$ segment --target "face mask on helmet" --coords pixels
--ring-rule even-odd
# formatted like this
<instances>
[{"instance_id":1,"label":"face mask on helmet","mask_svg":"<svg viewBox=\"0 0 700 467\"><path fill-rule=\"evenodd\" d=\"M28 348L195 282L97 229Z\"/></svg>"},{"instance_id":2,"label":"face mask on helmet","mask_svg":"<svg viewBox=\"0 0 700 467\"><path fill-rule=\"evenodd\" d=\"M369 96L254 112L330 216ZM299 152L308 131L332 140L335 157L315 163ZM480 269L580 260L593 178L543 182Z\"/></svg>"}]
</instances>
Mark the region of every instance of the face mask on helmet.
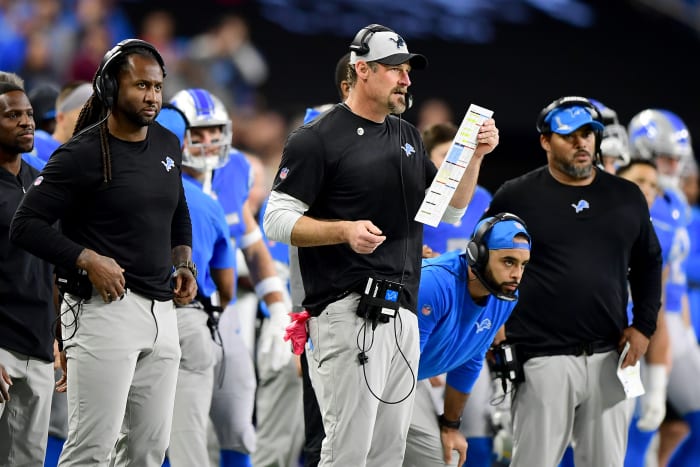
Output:
<instances>
[{"instance_id":1,"label":"face mask on helmet","mask_svg":"<svg viewBox=\"0 0 700 467\"><path fill-rule=\"evenodd\" d=\"M222 167L228 162L232 137L232 124L225 107L220 99L204 89L187 89L177 93L170 102L184 113L188 120L189 126L186 132L183 151L183 165L201 172L212 170ZM202 135L206 133L212 136L210 141L204 141Z\"/></svg>"},{"instance_id":2,"label":"face mask on helmet","mask_svg":"<svg viewBox=\"0 0 700 467\"><path fill-rule=\"evenodd\" d=\"M588 99L599 111L602 122L606 127L609 125L618 125L619 123L618 117L616 111L608 107L601 102L595 99L589 98Z\"/></svg>"},{"instance_id":3,"label":"face mask on helmet","mask_svg":"<svg viewBox=\"0 0 700 467\"><path fill-rule=\"evenodd\" d=\"M630 160L628 141L627 133L625 127L619 124L610 124L605 126L601 143L601 154L605 156L617 158L619 166L623 166L629 164Z\"/></svg>"}]
</instances>

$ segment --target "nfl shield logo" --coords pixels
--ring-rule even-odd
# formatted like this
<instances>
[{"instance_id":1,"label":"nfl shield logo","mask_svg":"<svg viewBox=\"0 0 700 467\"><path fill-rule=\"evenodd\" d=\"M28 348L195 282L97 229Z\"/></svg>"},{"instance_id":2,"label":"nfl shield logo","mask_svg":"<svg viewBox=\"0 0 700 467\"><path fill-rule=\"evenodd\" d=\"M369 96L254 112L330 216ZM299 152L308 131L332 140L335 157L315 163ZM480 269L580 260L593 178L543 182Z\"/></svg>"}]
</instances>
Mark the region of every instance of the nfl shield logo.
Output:
<instances>
[{"instance_id":1,"label":"nfl shield logo","mask_svg":"<svg viewBox=\"0 0 700 467\"><path fill-rule=\"evenodd\" d=\"M284 181L287 177L289 173L289 169L285 167L280 170L279 178Z\"/></svg>"}]
</instances>

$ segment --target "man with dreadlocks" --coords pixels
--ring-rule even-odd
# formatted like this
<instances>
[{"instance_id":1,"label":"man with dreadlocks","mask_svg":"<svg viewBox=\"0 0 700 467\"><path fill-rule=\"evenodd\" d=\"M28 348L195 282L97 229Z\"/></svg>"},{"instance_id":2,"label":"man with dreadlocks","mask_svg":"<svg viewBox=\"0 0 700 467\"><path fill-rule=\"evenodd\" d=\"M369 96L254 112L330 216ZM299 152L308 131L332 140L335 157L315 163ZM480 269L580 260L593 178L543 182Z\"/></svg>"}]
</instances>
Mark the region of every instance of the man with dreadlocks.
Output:
<instances>
[{"instance_id":1,"label":"man with dreadlocks","mask_svg":"<svg viewBox=\"0 0 700 467\"><path fill-rule=\"evenodd\" d=\"M106 54L93 80L94 93L81 110L74 136L55 152L23 200L13 220L10 239L18 245L56 265L63 294L62 329L68 370L56 386L68 393L69 433L59 463L61 467L78 465L107 466L116 443L116 465L160 467L168 444L180 355L174 303L189 304L196 295L196 269L191 260L191 224L181 179L181 154L177 137L154 121L161 108L165 72L162 58L151 44L133 38L120 43ZM60 232L51 227L58 219Z\"/></svg>"}]
</instances>

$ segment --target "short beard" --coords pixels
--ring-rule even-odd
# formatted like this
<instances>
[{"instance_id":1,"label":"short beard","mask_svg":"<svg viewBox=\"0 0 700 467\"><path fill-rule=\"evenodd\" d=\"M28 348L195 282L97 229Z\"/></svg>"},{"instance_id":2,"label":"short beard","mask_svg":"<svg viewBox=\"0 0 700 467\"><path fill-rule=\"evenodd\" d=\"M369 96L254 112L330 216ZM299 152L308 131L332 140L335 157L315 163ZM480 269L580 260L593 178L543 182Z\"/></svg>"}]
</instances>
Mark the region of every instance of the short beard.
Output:
<instances>
[{"instance_id":1,"label":"short beard","mask_svg":"<svg viewBox=\"0 0 700 467\"><path fill-rule=\"evenodd\" d=\"M25 153L30 153L34 147L33 141L31 144L23 145L18 144L12 145L6 145L4 144L0 145L0 148L4 154L15 154L19 155Z\"/></svg>"},{"instance_id":2,"label":"short beard","mask_svg":"<svg viewBox=\"0 0 700 467\"><path fill-rule=\"evenodd\" d=\"M125 114L128 120L134 124L141 127L150 126L154 122L157 115L152 119L148 119L144 117L137 113L129 112Z\"/></svg>"},{"instance_id":3,"label":"short beard","mask_svg":"<svg viewBox=\"0 0 700 467\"><path fill-rule=\"evenodd\" d=\"M504 295L508 295L509 296L513 294L513 293L503 288L507 285L511 285L511 282L507 282L497 283L494 277L490 268L486 267L484 274L484 280L489 283L490 287Z\"/></svg>"},{"instance_id":4,"label":"short beard","mask_svg":"<svg viewBox=\"0 0 700 467\"><path fill-rule=\"evenodd\" d=\"M391 114L396 115L400 115L404 113L407 109L405 95L404 98L403 103L395 104L393 102L390 96L390 99L389 97L388 107Z\"/></svg>"},{"instance_id":5,"label":"short beard","mask_svg":"<svg viewBox=\"0 0 700 467\"><path fill-rule=\"evenodd\" d=\"M556 164L560 170L575 179L579 180L588 178L591 174L593 169L593 164L585 165L587 166L578 167L572 164L566 163L567 162L555 161Z\"/></svg>"}]
</instances>

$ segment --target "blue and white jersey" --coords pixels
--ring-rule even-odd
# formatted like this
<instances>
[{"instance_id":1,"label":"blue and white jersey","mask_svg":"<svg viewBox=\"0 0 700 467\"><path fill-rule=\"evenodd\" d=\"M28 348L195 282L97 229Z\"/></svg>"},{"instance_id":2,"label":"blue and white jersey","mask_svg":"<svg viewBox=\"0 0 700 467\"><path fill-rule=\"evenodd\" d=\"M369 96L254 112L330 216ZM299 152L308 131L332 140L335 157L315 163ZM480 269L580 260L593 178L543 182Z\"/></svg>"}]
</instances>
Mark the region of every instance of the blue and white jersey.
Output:
<instances>
[{"instance_id":1,"label":"blue and white jersey","mask_svg":"<svg viewBox=\"0 0 700 467\"><path fill-rule=\"evenodd\" d=\"M696 335L700 339L700 206L694 204L691 209L690 221L687 228L690 240L690 251L685 264L688 286L688 293L690 308L691 319Z\"/></svg>"},{"instance_id":2,"label":"blue and white jersey","mask_svg":"<svg viewBox=\"0 0 700 467\"><path fill-rule=\"evenodd\" d=\"M23 153L21 157L28 164L39 171L41 171L47 162L42 160L31 152L29 153Z\"/></svg>"},{"instance_id":3,"label":"blue and white jersey","mask_svg":"<svg viewBox=\"0 0 700 467\"><path fill-rule=\"evenodd\" d=\"M22 154L22 159L29 164L38 170L41 171L53 153L60 145L58 141L54 139L52 135L43 130L37 129L34 135L34 147L31 152Z\"/></svg>"},{"instance_id":4,"label":"blue and white jersey","mask_svg":"<svg viewBox=\"0 0 700 467\"><path fill-rule=\"evenodd\" d=\"M183 172L182 180L186 198L189 209L192 226L192 258L199 271L197 282L200 294L209 298L216 290L216 286L212 278L210 268L218 269L235 268L235 255L229 239L229 230L222 207L218 202L203 192L200 183Z\"/></svg>"},{"instance_id":5,"label":"blue and white jersey","mask_svg":"<svg viewBox=\"0 0 700 467\"><path fill-rule=\"evenodd\" d=\"M670 312L680 312L682 308L682 296L686 293L687 285L687 278L685 268L685 262L690 250L690 239L687 228L689 221L689 208L684 198L673 190L665 190L663 196L658 196L650 211L653 223L662 248L662 255L669 268L669 272L665 290L665 311Z\"/></svg>"},{"instance_id":6,"label":"blue and white jersey","mask_svg":"<svg viewBox=\"0 0 700 467\"><path fill-rule=\"evenodd\" d=\"M483 306L475 304L468 292L468 269L466 257L458 251L452 251L434 258L423 260L418 299L418 322L420 334L420 358L418 372L418 380L447 373L447 384L462 392L469 393L480 373L486 353L492 342L497 331L510 316L517 302L500 300L490 295Z\"/></svg>"},{"instance_id":7,"label":"blue and white jersey","mask_svg":"<svg viewBox=\"0 0 700 467\"><path fill-rule=\"evenodd\" d=\"M46 163L47 162L55 150L60 146L60 142L53 138L53 136L47 132L42 130L36 130L35 133L34 148L31 152Z\"/></svg>"},{"instance_id":8,"label":"blue and white jersey","mask_svg":"<svg viewBox=\"0 0 700 467\"><path fill-rule=\"evenodd\" d=\"M289 264L289 249L288 245L282 242L276 242L269 239L265 234L263 227L263 220L268 201L267 197L262 204L260 210L258 217L258 221L263 237L263 239L273 259L274 260L288 266Z\"/></svg>"},{"instance_id":9,"label":"blue and white jersey","mask_svg":"<svg viewBox=\"0 0 700 467\"><path fill-rule=\"evenodd\" d=\"M238 245L245 232L245 225L242 212L244 203L248 198L250 189L254 179L252 168L243 153L236 149L231 149L230 158L225 166L214 171L212 186L213 191L224 210L229 230L229 235Z\"/></svg>"},{"instance_id":10,"label":"blue and white jersey","mask_svg":"<svg viewBox=\"0 0 700 467\"><path fill-rule=\"evenodd\" d=\"M456 224L450 224L446 222L440 222L436 228L425 224L423 243L429 247L434 251L440 253L457 250L465 251L468 242L471 238L476 225L483 215L491 202L492 196L490 192L481 186L477 185L473 196L462 219Z\"/></svg>"}]
</instances>

